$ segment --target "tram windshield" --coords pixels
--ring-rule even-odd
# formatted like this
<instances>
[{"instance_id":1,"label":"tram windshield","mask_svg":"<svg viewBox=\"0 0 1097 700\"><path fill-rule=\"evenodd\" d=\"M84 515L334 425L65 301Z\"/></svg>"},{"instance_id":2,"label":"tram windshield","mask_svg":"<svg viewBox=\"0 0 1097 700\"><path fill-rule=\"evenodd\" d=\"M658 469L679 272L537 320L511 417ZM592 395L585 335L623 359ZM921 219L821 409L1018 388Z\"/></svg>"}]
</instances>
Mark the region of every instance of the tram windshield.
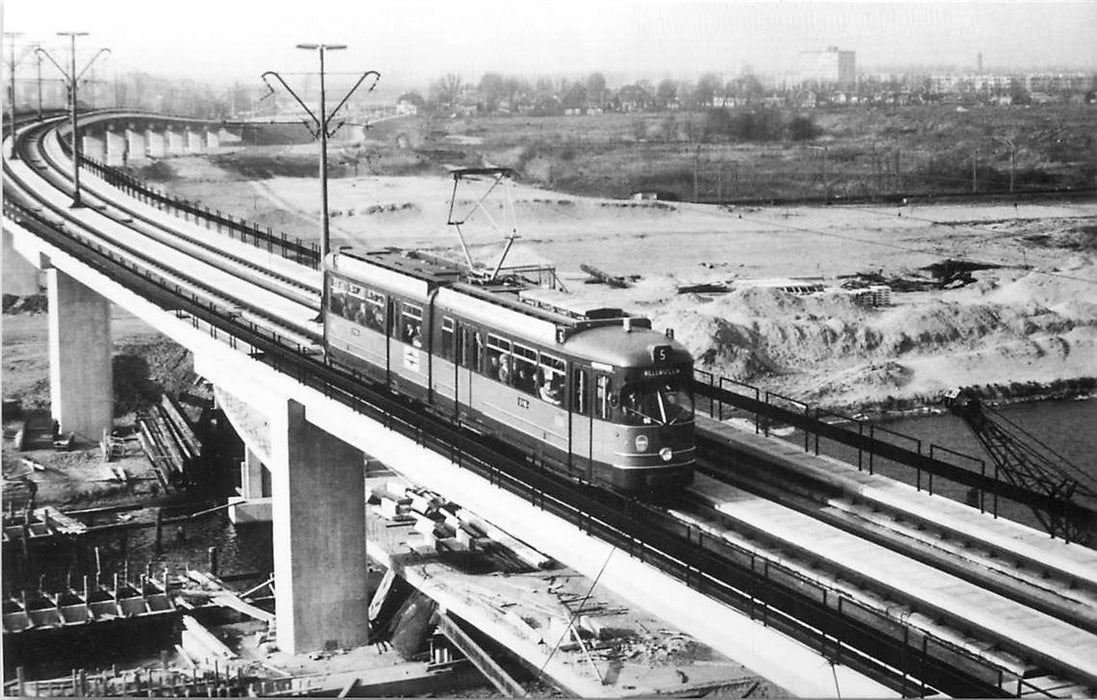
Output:
<instances>
[{"instance_id":1,"label":"tram windshield","mask_svg":"<svg viewBox=\"0 0 1097 700\"><path fill-rule=\"evenodd\" d=\"M694 412L692 396L687 388L676 382L648 383L626 385L621 394L621 408L625 423L635 425L671 425L692 421Z\"/></svg>"}]
</instances>

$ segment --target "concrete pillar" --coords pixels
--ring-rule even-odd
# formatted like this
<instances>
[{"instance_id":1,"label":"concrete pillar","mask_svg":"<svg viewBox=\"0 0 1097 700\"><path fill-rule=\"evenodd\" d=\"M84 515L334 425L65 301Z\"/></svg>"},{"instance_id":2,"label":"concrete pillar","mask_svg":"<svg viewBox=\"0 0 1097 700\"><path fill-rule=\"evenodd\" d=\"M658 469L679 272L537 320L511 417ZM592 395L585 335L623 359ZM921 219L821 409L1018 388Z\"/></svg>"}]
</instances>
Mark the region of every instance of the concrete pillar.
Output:
<instances>
[{"instance_id":1,"label":"concrete pillar","mask_svg":"<svg viewBox=\"0 0 1097 700\"><path fill-rule=\"evenodd\" d=\"M105 161L108 166L117 167L121 167L125 165L126 161L126 152L127 144L125 135L121 133L110 131L106 131L105 136L106 147L105 152L106 156Z\"/></svg>"},{"instance_id":2,"label":"concrete pillar","mask_svg":"<svg viewBox=\"0 0 1097 700\"><path fill-rule=\"evenodd\" d=\"M12 234L5 228L2 234L2 271L0 275L3 293L21 296L33 295L39 293L40 275L37 268L16 251L13 245Z\"/></svg>"},{"instance_id":3,"label":"concrete pillar","mask_svg":"<svg viewBox=\"0 0 1097 700\"><path fill-rule=\"evenodd\" d=\"M274 570L276 585L277 642L281 649L292 654L363 645L368 641L368 610L365 525L364 460L361 452L307 422L304 406L290 399L270 415L274 535Z\"/></svg>"},{"instance_id":4,"label":"concrete pillar","mask_svg":"<svg viewBox=\"0 0 1097 700\"><path fill-rule=\"evenodd\" d=\"M204 152L204 146L202 136L202 134L189 128L187 128L185 132L186 142L186 152L192 154L200 154Z\"/></svg>"},{"instance_id":5,"label":"concrete pillar","mask_svg":"<svg viewBox=\"0 0 1097 700\"><path fill-rule=\"evenodd\" d=\"M140 163L147 161L146 138L144 133L130 129L126 129L125 136L127 142L126 157L128 163Z\"/></svg>"},{"instance_id":6,"label":"concrete pillar","mask_svg":"<svg viewBox=\"0 0 1097 700\"><path fill-rule=\"evenodd\" d=\"M81 137L81 151L84 156L101 162L105 160L106 154L106 145L104 139L85 133Z\"/></svg>"},{"instance_id":7,"label":"concrete pillar","mask_svg":"<svg viewBox=\"0 0 1097 700\"><path fill-rule=\"evenodd\" d=\"M63 432L74 432L88 439L98 441L104 429L111 429L113 420L112 346L110 327L110 304L108 300L56 268L46 271L47 278L51 412Z\"/></svg>"},{"instance_id":8,"label":"concrete pillar","mask_svg":"<svg viewBox=\"0 0 1097 700\"><path fill-rule=\"evenodd\" d=\"M152 128L146 131L147 151L147 155L152 158L163 158L166 154L166 137L164 133L155 131Z\"/></svg>"},{"instance_id":9,"label":"concrete pillar","mask_svg":"<svg viewBox=\"0 0 1097 700\"><path fill-rule=\"evenodd\" d=\"M167 155L182 155L184 152L184 139L182 134L176 132L169 128L164 131L165 136Z\"/></svg>"},{"instance_id":10,"label":"concrete pillar","mask_svg":"<svg viewBox=\"0 0 1097 700\"><path fill-rule=\"evenodd\" d=\"M271 483L270 474L256 453L245 445L245 457L240 464L241 485L238 491L239 496L230 498L229 517L234 524L272 522Z\"/></svg>"},{"instance_id":11,"label":"concrete pillar","mask_svg":"<svg viewBox=\"0 0 1097 700\"><path fill-rule=\"evenodd\" d=\"M219 131L215 130L206 130L205 132L206 152L212 154L217 153L219 150L220 142Z\"/></svg>"}]
</instances>

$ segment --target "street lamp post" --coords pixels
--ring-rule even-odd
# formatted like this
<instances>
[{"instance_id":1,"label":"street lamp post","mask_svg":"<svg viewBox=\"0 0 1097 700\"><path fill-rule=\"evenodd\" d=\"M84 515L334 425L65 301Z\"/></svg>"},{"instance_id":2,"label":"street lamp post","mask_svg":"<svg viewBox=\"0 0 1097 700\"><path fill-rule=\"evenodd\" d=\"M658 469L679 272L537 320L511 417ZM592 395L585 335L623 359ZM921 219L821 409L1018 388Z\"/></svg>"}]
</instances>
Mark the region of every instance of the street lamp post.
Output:
<instances>
[{"instance_id":1,"label":"street lamp post","mask_svg":"<svg viewBox=\"0 0 1097 700\"><path fill-rule=\"evenodd\" d=\"M87 36L88 32L58 32L57 36L68 36L70 40L70 70L66 71L46 50L40 47L36 48L36 54L46 56L62 74L69 84L70 106L72 163L74 186L73 201L71 207L82 207L79 173L80 150L77 134L77 92L80 79L100 56L106 53L110 53L110 49L100 49L89 61L81 71L77 74L76 65L76 37L81 36Z\"/></svg>"}]
</instances>

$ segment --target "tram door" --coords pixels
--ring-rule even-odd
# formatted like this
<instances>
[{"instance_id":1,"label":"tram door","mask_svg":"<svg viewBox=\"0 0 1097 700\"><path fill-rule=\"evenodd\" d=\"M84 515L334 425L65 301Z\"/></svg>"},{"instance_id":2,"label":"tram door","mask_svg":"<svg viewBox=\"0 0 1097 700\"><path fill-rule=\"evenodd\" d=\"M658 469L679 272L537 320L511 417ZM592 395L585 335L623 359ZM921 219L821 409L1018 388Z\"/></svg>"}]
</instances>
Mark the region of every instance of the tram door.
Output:
<instances>
[{"instance_id":1,"label":"tram door","mask_svg":"<svg viewBox=\"0 0 1097 700\"><path fill-rule=\"evenodd\" d=\"M390 386L395 388L396 382L396 377L392 370L392 362L393 358L392 341L398 327L398 310L397 301L389 296L387 307L386 324L385 353L386 383Z\"/></svg>"},{"instance_id":2,"label":"tram door","mask_svg":"<svg viewBox=\"0 0 1097 700\"><path fill-rule=\"evenodd\" d=\"M592 369L588 366L574 365L572 370L569 414L571 455L570 466L574 474L589 481L593 481L594 435L593 423L594 415L592 403Z\"/></svg>"},{"instance_id":3,"label":"tram door","mask_svg":"<svg viewBox=\"0 0 1097 700\"><path fill-rule=\"evenodd\" d=\"M474 330L460 323L458 327L457 360L455 367L455 394L458 405L456 409L459 416L467 416L469 408L472 404L472 386L473 372L477 365L478 357L475 334Z\"/></svg>"}]
</instances>

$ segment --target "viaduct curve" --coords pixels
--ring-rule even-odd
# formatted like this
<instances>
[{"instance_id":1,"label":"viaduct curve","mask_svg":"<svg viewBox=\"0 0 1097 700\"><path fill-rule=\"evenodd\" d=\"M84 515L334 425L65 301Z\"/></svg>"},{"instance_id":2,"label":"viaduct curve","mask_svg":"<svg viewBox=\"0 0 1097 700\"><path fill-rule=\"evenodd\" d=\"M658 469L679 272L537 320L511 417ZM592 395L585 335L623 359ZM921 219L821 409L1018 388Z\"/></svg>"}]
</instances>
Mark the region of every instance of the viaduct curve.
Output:
<instances>
[{"instance_id":1,"label":"viaduct curve","mask_svg":"<svg viewBox=\"0 0 1097 700\"><path fill-rule=\"evenodd\" d=\"M62 174L71 158L62 147L66 126L57 122L41 136L51 161L7 158L16 139L5 142L4 276L28 276L13 260L13 252L46 275L49 295L51 409L63 429L97 437L111 423L109 304L115 303L192 352L196 372L260 416L258 430L242 430L249 453L244 484L261 482L254 470L269 469L275 541L276 613L279 646L293 654L367 642L365 500L362 479L363 455L368 454L418 483L448 495L577 570L599 581L654 613L669 617L690 609L689 633L798 695L830 695L838 682L846 695L890 695L889 689L842 665L833 665L804 647L631 558L617 557L606 567L610 546L497 488L411 435L387 427L396 421L381 408L349 400L334 389L272 359L279 348L293 347L304 356L317 355L309 345L321 336L315 306L279 294L250 274L231 275L204 262L199 255L182 256L139 235L130 207L144 207L144 213L191 242L216 237L216 246L235 260L258 258L275 273L295 278L301 288L319 290L317 271L261 254L254 248L123 197L100 179L85 173L87 207L71 209ZM227 131L221 123L129 112L108 112L82 116L80 134L91 158L100 153L107 164L174 154L215 152Z\"/></svg>"}]
</instances>

